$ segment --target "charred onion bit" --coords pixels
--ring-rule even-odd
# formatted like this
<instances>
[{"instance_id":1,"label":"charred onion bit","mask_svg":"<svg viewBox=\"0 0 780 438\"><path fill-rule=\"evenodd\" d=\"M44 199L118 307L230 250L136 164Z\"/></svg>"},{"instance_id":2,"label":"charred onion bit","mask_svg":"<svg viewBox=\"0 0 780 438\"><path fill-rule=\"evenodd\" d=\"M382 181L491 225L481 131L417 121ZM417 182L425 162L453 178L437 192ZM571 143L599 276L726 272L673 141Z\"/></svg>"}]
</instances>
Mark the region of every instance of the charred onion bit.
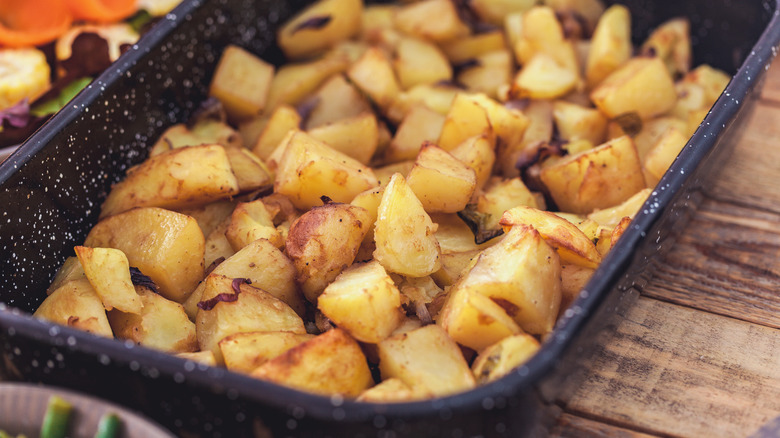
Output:
<instances>
[{"instance_id":1,"label":"charred onion bit","mask_svg":"<svg viewBox=\"0 0 780 438\"><path fill-rule=\"evenodd\" d=\"M486 228L485 224L490 215L485 213L477 212L475 204L468 204L465 209L458 212L457 214L462 221L465 222L474 235L476 244L481 244L503 234L503 229L490 229Z\"/></svg>"},{"instance_id":2,"label":"charred onion bit","mask_svg":"<svg viewBox=\"0 0 780 438\"><path fill-rule=\"evenodd\" d=\"M207 121L213 121L225 123L227 120L227 115L221 102L214 97L209 97L199 105L192 117L187 122L187 127L192 128L198 124Z\"/></svg>"},{"instance_id":3,"label":"charred onion bit","mask_svg":"<svg viewBox=\"0 0 780 438\"><path fill-rule=\"evenodd\" d=\"M237 301L240 291L240 286L243 284L251 284L251 280L244 278L235 278L232 282L232 288L235 293L221 293L208 300L201 301L196 305L199 309L207 311L211 310L220 302L232 302Z\"/></svg>"},{"instance_id":4,"label":"charred onion bit","mask_svg":"<svg viewBox=\"0 0 780 438\"><path fill-rule=\"evenodd\" d=\"M323 203L323 205L327 205L334 202L333 201L333 200L327 196L326 195L322 195L320 198Z\"/></svg>"},{"instance_id":5,"label":"charred onion bit","mask_svg":"<svg viewBox=\"0 0 780 438\"><path fill-rule=\"evenodd\" d=\"M631 137L636 136L642 129L643 124L641 119L638 114L634 112L622 114L614 118L613 121L617 123L625 133Z\"/></svg>"},{"instance_id":6,"label":"charred onion bit","mask_svg":"<svg viewBox=\"0 0 780 438\"><path fill-rule=\"evenodd\" d=\"M315 30L320 29L326 26L333 18L329 15L319 16L313 17L300 23L293 29L291 33L295 33L301 30L308 29Z\"/></svg>"},{"instance_id":7,"label":"charred onion bit","mask_svg":"<svg viewBox=\"0 0 780 438\"><path fill-rule=\"evenodd\" d=\"M456 77L460 73L471 68L482 66L481 60L472 58L461 62L453 64L453 73Z\"/></svg>"},{"instance_id":8,"label":"charred onion bit","mask_svg":"<svg viewBox=\"0 0 780 438\"><path fill-rule=\"evenodd\" d=\"M136 267L131 267L129 268L131 279L131 281L134 286L140 286L145 287L156 293L159 293L157 286L151 278L145 275Z\"/></svg>"},{"instance_id":9,"label":"charred onion bit","mask_svg":"<svg viewBox=\"0 0 780 438\"><path fill-rule=\"evenodd\" d=\"M518 170L523 171L551 156L563 156L567 154L567 151L562 147L567 142L558 140L560 141L538 142L530 147L523 150L517 160L515 165Z\"/></svg>"}]
</instances>

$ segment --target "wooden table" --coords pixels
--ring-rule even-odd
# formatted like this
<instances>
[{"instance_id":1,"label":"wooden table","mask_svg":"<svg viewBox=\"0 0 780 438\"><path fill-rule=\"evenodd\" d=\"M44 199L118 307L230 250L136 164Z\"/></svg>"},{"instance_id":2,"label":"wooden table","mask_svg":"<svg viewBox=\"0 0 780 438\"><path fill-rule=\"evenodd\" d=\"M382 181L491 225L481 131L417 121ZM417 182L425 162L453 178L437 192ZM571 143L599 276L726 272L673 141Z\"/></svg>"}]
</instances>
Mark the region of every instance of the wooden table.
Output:
<instances>
[{"instance_id":1,"label":"wooden table","mask_svg":"<svg viewBox=\"0 0 780 438\"><path fill-rule=\"evenodd\" d=\"M593 368L566 408L554 435L560 437L592 437L611 436L634 437L663 436L705 437L746 437L780 414L780 61L776 61L770 70L757 108L731 159L724 165L718 182L709 189L700 208L641 296L618 326L612 338L601 346Z\"/></svg>"}]
</instances>

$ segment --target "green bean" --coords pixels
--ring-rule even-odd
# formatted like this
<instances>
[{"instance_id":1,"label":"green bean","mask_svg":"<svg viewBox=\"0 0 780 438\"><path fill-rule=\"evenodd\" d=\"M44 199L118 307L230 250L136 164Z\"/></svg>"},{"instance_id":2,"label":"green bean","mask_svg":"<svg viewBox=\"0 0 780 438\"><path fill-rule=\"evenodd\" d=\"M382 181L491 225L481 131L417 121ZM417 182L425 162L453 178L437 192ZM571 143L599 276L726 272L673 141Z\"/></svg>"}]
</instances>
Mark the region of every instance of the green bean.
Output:
<instances>
[{"instance_id":1,"label":"green bean","mask_svg":"<svg viewBox=\"0 0 780 438\"><path fill-rule=\"evenodd\" d=\"M65 438L72 408L72 405L58 396L52 396L49 400L46 412L43 421L40 438Z\"/></svg>"},{"instance_id":2,"label":"green bean","mask_svg":"<svg viewBox=\"0 0 780 438\"><path fill-rule=\"evenodd\" d=\"M102 416L98 425L98 429L95 435L95 438L113 438L118 437L122 425L121 421L117 415L113 413L109 413Z\"/></svg>"}]
</instances>

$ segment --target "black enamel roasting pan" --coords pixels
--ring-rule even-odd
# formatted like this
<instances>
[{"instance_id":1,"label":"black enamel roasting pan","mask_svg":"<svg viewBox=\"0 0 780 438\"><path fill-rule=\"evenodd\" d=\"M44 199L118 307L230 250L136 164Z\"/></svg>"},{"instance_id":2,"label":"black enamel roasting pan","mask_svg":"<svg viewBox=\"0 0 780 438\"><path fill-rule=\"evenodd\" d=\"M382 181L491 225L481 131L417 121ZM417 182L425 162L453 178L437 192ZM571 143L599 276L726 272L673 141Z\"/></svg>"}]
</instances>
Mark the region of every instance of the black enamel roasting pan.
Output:
<instances>
[{"instance_id":1,"label":"black enamel roasting pan","mask_svg":"<svg viewBox=\"0 0 780 438\"><path fill-rule=\"evenodd\" d=\"M399 404L360 404L346 400L306 394L220 369L204 367L175 357L119 341L98 338L82 332L32 319L30 314L45 297L45 291L55 271L97 221L100 205L111 185L120 179L128 168L146 158L147 148L168 125L186 120L204 99L218 58L225 45L238 44L270 61L283 61L274 44L274 29L307 2L299 0L186 0L0 166L0 378L50 384L92 393L142 412L181 436L262 437L306 436L321 437L545 436L586 370L592 348L652 275L654 264L697 205L703 187L736 142L780 40L779 0L628 0L637 43L655 26L670 17L687 16L692 24L695 64L708 63L735 75L731 83L573 306L565 313L537 356L508 376L470 392L434 400Z\"/></svg>"}]
</instances>

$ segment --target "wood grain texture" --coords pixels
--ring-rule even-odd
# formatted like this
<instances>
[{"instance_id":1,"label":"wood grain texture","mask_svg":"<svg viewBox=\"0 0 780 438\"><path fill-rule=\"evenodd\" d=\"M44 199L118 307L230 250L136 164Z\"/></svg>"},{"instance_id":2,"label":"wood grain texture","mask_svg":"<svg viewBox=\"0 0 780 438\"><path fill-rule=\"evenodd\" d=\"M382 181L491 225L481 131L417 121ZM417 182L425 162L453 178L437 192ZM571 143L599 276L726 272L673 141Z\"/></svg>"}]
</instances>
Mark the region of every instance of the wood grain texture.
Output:
<instances>
[{"instance_id":1,"label":"wood grain texture","mask_svg":"<svg viewBox=\"0 0 780 438\"><path fill-rule=\"evenodd\" d=\"M612 339L603 346L586 381L567 406L569 413L617 426L667 436L700 437L731 437L746 436L780 413L780 331L770 328L648 298L640 298L619 324Z\"/></svg>"},{"instance_id":2,"label":"wood grain texture","mask_svg":"<svg viewBox=\"0 0 780 438\"><path fill-rule=\"evenodd\" d=\"M770 70L759 102L733 155L723 166L716 181L705 192L702 204L643 291L643 295L620 323L613 337L603 343L585 383L571 399L556 432L560 437L643 436L638 434L691 437L746 437L780 414L780 234L780 61L776 61Z\"/></svg>"},{"instance_id":3,"label":"wood grain texture","mask_svg":"<svg viewBox=\"0 0 780 438\"><path fill-rule=\"evenodd\" d=\"M610 425L599 421L596 421L569 414L563 414L561 417L557 426L551 433L552 438L604 438L608 437L613 438L651 438L657 436Z\"/></svg>"}]
</instances>

